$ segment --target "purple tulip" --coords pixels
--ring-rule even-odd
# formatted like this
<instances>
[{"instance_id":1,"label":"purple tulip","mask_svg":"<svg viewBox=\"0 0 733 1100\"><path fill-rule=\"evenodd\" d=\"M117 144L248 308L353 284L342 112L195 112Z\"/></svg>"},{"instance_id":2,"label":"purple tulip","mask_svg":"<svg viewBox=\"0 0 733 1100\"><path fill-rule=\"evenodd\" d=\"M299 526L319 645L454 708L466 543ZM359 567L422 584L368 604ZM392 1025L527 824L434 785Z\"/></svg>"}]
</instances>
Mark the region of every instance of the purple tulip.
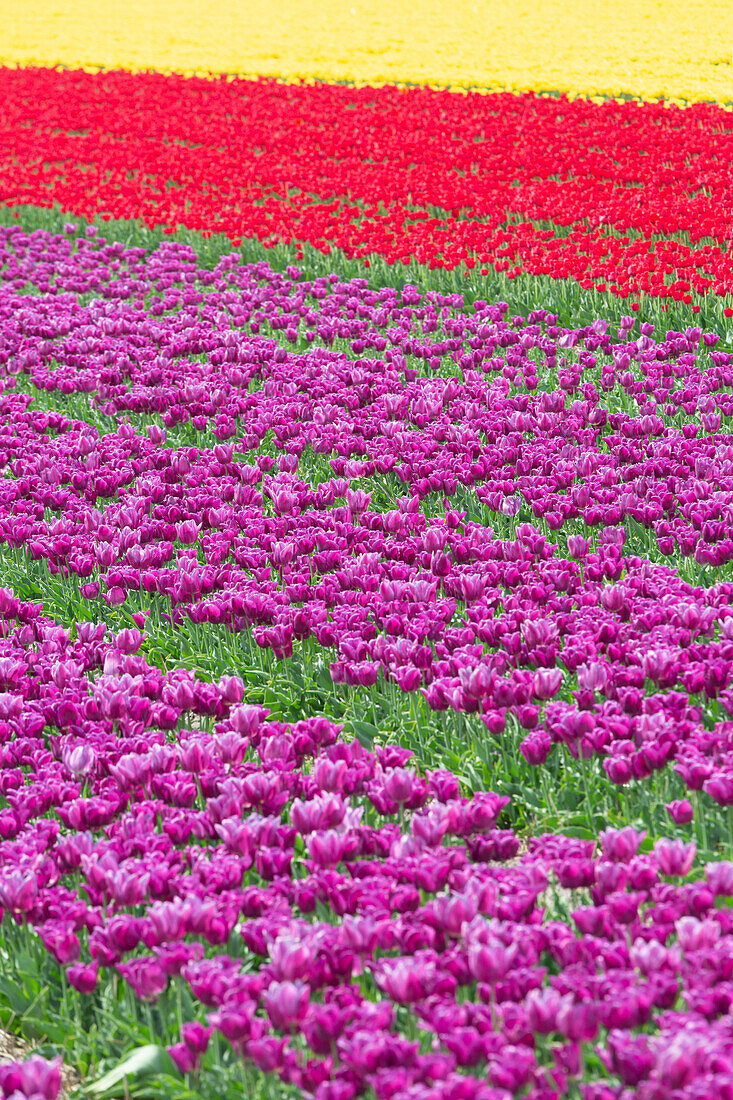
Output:
<instances>
[{"instance_id":1,"label":"purple tulip","mask_svg":"<svg viewBox=\"0 0 733 1100\"><path fill-rule=\"evenodd\" d=\"M286 980L272 983L264 994L264 1005L273 1027L281 1031L290 1031L300 1026L307 1012L309 1001L309 988L304 983Z\"/></svg>"},{"instance_id":2,"label":"purple tulip","mask_svg":"<svg viewBox=\"0 0 733 1100\"><path fill-rule=\"evenodd\" d=\"M212 1028L195 1021L191 1021L183 1024L181 1028L181 1036L183 1041L192 1053L198 1056L206 1052L212 1032Z\"/></svg>"},{"instance_id":3,"label":"purple tulip","mask_svg":"<svg viewBox=\"0 0 733 1100\"><path fill-rule=\"evenodd\" d=\"M688 824L692 821L694 816L692 804L686 799L673 801L665 805L665 808L674 822L681 825Z\"/></svg>"},{"instance_id":4,"label":"purple tulip","mask_svg":"<svg viewBox=\"0 0 733 1100\"><path fill-rule=\"evenodd\" d=\"M722 806L729 806L733 805L733 776L729 776L722 774L718 774L713 776L705 781L702 789L717 803Z\"/></svg>"},{"instance_id":5,"label":"purple tulip","mask_svg":"<svg viewBox=\"0 0 733 1100\"><path fill-rule=\"evenodd\" d=\"M56 1100L61 1088L61 1057L49 1061L37 1055L33 1055L22 1063L10 1063L0 1067L0 1087L3 1091L4 1096L40 1097L44 1100Z\"/></svg>"},{"instance_id":6,"label":"purple tulip","mask_svg":"<svg viewBox=\"0 0 733 1100\"><path fill-rule=\"evenodd\" d=\"M63 753L63 760L65 765L72 774L76 776L84 776L89 774L94 768L96 758L94 750L91 745L76 745L73 749L65 749Z\"/></svg>"},{"instance_id":7,"label":"purple tulip","mask_svg":"<svg viewBox=\"0 0 733 1100\"><path fill-rule=\"evenodd\" d=\"M349 848L349 841L343 834L331 829L312 832L308 838L308 854L318 866L326 867L339 863L344 857Z\"/></svg>"},{"instance_id":8,"label":"purple tulip","mask_svg":"<svg viewBox=\"0 0 733 1100\"><path fill-rule=\"evenodd\" d=\"M733 863L725 861L717 863L710 863L706 865L705 870L706 879L715 896L733 896Z\"/></svg>"},{"instance_id":9,"label":"purple tulip","mask_svg":"<svg viewBox=\"0 0 733 1100\"><path fill-rule=\"evenodd\" d=\"M567 1002L572 1004L572 996L569 994L564 997L558 992L550 987L541 990L533 989L527 994L526 1005L529 1027L538 1034L546 1035L559 1030L558 1023L558 1014Z\"/></svg>"},{"instance_id":10,"label":"purple tulip","mask_svg":"<svg viewBox=\"0 0 733 1100\"><path fill-rule=\"evenodd\" d=\"M599 836L602 852L606 859L627 863L637 852L639 847L646 837L646 831L639 832L629 825L619 829L605 829Z\"/></svg>"},{"instance_id":11,"label":"purple tulip","mask_svg":"<svg viewBox=\"0 0 733 1100\"><path fill-rule=\"evenodd\" d=\"M541 765L545 763L551 751L552 743L550 736L543 731L538 731L535 733L531 734L520 743L520 750L527 763L536 766Z\"/></svg>"},{"instance_id":12,"label":"purple tulip","mask_svg":"<svg viewBox=\"0 0 733 1100\"><path fill-rule=\"evenodd\" d=\"M132 987L138 997L144 1000L155 1001L167 986L168 977L156 960L149 958L133 959L124 964L118 964L117 969Z\"/></svg>"},{"instance_id":13,"label":"purple tulip","mask_svg":"<svg viewBox=\"0 0 733 1100\"><path fill-rule=\"evenodd\" d=\"M34 907L38 893L38 884L35 876L17 871L4 872L6 873L0 879L0 905L11 912L16 913L27 913Z\"/></svg>"},{"instance_id":14,"label":"purple tulip","mask_svg":"<svg viewBox=\"0 0 733 1100\"><path fill-rule=\"evenodd\" d=\"M79 963L67 967L66 975L73 988L82 993L88 994L94 991L98 983L98 971L97 964L86 965Z\"/></svg>"},{"instance_id":15,"label":"purple tulip","mask_svg":"<svg viewBox=\"0 0 733 1100\"><path fill-rule=\"evenodd\" d=\"M686 876L692 868L697 850L695 842L686 843L662 838L655 843L653 851L661 871L665 876Z\"/></svg>"},{"instance_id":16,"label":"purple tulip","mask_svg":"<svg viewBox=\"0 0 733 1100\"><path fill-rule=\"evenodd\" d=\"M541 700L546 700L551 698L557 694L562 684L563 676L561 669L542 669L535 674L534 681L534 693L535 697Z\"/></svg>"},{"instance_id":17,"label":"purple tulip","mask_svg":"<svg viewBox=\"0 0 733 1100\"><path fill-rule=\"evenodd\" d=\"M574 1042L588 1042L594 1039L598 1031L598 1012L593 1004L564 1000L557 1010L557 1030L567 1039Z\"/></svg>"},{"instance_id":18,"label":"purple tulip","mask_svg":"<svg viewBox=\"0 0 733 1100\"><path fill-rule=\"evenodd\" d=\"M507 974L511 968L517 953L516 945L507 948L499 941L491 940L487 942L470 942L468 949L468 959L469 969L473 978L477 981L486 982L493 985Z\"/></svg>"},{"instance_id":19,"label":"purple tulip","mask_svg":"<svg viewBox=\"0 0 733 1100\"><path fill-rule=\"evenodd\" d=\"M287 1046L286 1040L282 1039L278 1040L272 1037L257 1039L250 1039L244 1046L244 1055L248 1058L264 1073L271 1074L279 1070L283 1064L284 1058L284 1052Z\"/></svg>"},{"instance_id":20,"label":"purple tulip","mask_svg":"<svg viewBox=\"0 0 733 1100\"><path fill-rule=\"evenodd\" d=\"M435 984L435 966L429 962L415 962L411 960L400 959L380 964L375 973L375 980L382 991L398 1004L411 1004L423 999Z\"/></svg>"},{"instance_id":21,"label":"purple tulip","mask_svg":"<svg viewBox=\"0 0 733 1100\"><path fill-rule=\"evenodd\" d=\"M400 768L390 768L384 775L384 790L388 798L400 805L407 803L412 797L414 792L416 779L415 772L410 769Z\"/></svg>"},{"instance_id":22,"label":"purple tulip","mask_svg":"<svg viewBox=\"0 0 733 1100\"><path fill-rule=\"evenodd\" d=\"M573 535L568 537L568 552L572 558L583 559L587 556L589 548L589 541L581 536Z\"/></svg>"},{"instance_id":23,"label":"purple tulip","mask_svg":"<svg viewBox=\"0 0 733 1100\"><path fill-rule=\"evenodd\" d=\"M305 979L310 971L318 950L318 941L312 938L308 940L298 939L285 935L280 935L269 945L269 952L272 968L278 980L291 982L297 979Z\"/></svg>"},{"instance_id":24,"label":"purple tulip","mask_svg":"<svg viewBox=\"0 0 733 1100\"><path fill-rule=\"evenodd\" d=\"M694 845L659 838L650 853L634 828L603 831L599 845L565 835L520 836L496 825L508 801L502 791L462 794L470 777L429 771L394 742L368 751L321 715L271 721L249 673L209 683L196 674L149 665L144 649L163 621L196 635L244 632L275 659L319 651L348 695L374 686L419 692L418 705L480 719L500 759L518 722L523 760L543 767L556 741L581 760L598 754L612 782L655 785L651 773L671 766L691 788L725 806L733 751L729 587L717 574L733 557L725 516L733 501L725 418L733 357L698 329L656 337L646 322L638 341L603 321L564 331L544 309L512 319L504 305L371 285L284 273L224 256L212 271L199 271L192 253L172 241L147 255L84 236L83 242L1 228L4 437L0 435L0 538L93 601L100 592L124 628L81 623L67 630L0 588L3 646L0 656L0 899L7 922L26 923L80 993L91 993L115 966L138 998L156 999L171 978L187 987L183 1003L210 1009L210 1027L188 1020L170 1051L183 1072L196 1072L214 1025L242 1057L316 1100L352 1100L359 1093L493 1100L508 1093L566 1094L571 1075L592 1100L625 1090L723 1095L729 1066L728 912L716 899L733 893L730 865L709 863L700 881ZM116 430L104 433L28 398L15 384L17 372L52 398L87 393ZM638 526L669 555L687 555L708 572L694 587L669 566L635 556ZM512 531L502 539L450 502L464 490ZM611 1080L589 1080L579 1045L592 1040ZM431 1037L430 1051L403 1033L408 1008ZM370 495L396 478L404 488L390 506L375 508ZM552 887L583 891L582 903L548 909ZM536 355L559 373L555 390L537 387ZM667 806L676 825L690 822L692 805L684 798ZM461 370L449 379L439 367L452 354ZM130 412L156 421L145 431L130 423ZM24 1088L15 1068L6 1077L15 1092ZM326 464L312 481L309 454ZM346 332L350 353L330 346ZM554 1049L535 1037L556 1034Z\"/></svg>"}]
</instances>

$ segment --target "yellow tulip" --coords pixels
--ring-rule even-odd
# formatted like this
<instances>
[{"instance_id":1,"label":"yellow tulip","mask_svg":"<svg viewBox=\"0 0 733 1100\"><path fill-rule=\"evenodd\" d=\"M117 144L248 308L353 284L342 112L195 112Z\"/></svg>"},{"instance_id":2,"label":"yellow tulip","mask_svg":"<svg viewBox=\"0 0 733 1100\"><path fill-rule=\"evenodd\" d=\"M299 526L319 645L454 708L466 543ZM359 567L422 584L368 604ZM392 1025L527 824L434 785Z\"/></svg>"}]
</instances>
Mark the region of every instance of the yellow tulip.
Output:
<instances>
[{"instance_id":1,"label":"yellow tulip","mask_svg":"<svg viewBox=\"0 0 733 1100\"><path fill-rule=\"evenodd\" d=\"M61 65L74 67L274 76L278 78L354 82L359 84L412 83L489 90L563 92L573 96L663 98L680 103L703 100L733 102L733 5L730 0L515 0L389 0L182 0L111 0L106 5L90 0L25 0L6 6L0 38L0 63L7 65Z\"/></svg>"}]
</instances>

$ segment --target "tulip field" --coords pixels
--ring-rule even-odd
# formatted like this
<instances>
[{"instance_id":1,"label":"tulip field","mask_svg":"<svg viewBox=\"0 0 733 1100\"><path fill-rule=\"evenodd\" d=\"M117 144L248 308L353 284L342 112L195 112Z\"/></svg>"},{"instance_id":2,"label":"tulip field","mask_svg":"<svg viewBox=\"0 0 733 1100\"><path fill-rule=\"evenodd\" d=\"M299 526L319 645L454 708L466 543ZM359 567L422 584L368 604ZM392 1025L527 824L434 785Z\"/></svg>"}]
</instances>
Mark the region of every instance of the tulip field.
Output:
<instances>
[{"instance_id":1,"label":"tulip field","mask_svg":"<svg viewBox=\"0 0 733 1100\"><path fill-rule=\"evenodd\" d=\"M620 0L602 12L578 0L551 8L539 0L365 4L137 0L105 13L87 0L31 0L9 16L0 41L0 1100L733 1100L733 61L730 5L714 0Z\"/></svg>"}]
</instances>

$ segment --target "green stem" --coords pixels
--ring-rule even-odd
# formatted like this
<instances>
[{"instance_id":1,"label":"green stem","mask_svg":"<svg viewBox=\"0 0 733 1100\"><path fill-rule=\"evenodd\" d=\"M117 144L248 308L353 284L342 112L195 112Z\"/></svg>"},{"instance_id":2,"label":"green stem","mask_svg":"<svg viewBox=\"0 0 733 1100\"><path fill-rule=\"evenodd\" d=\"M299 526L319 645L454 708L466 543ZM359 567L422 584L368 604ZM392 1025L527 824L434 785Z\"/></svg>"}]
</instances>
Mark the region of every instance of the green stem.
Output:
<instances>
[{"instance_id":1,"label":"green stem","mask_svg":"<svg viewBox=\"0 0 733 1100\"><path fill-rule=\"evenodd\" d=\"M698 837L703 851L707 852L708 848L707 829L706 824L705 815L701 808L700 803L699 792L695 789L692 793L692 799L694 806L694 818L698 832Z\"/></svg>"},{"instance_id":2,"label":"green stem","mask_svg":"<svg viewBox=\"0 0 733 1100\"><path fill-rule=\"evenodd\" d=\"M583 787L587 805L587 812L591 830L595 829L595 815L594 806L589 784L587 770L587 762L583 756L581 748L579 743L578 748L578 759L580 766Z\"/></svg>"}]
</instances>

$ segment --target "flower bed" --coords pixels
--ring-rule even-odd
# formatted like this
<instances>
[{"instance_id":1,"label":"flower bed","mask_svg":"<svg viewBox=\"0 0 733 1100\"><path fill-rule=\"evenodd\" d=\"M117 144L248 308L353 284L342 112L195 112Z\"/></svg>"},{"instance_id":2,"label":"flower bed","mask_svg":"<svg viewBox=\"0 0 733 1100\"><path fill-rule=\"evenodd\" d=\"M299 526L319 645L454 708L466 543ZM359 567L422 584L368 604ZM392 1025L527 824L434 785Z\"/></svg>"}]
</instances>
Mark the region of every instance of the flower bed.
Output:
<instances>
[{"instance_id":1,"label":"flower bed","mask_svg":"<svg viewBox=\"0 0 733 1100\"><path fill-rule=\"evenodd\" d=\"M215 1030L247 1061L320 1099L356 1097L369 1087L377 1097L455 1096L493 1100L566 1096L572 1079L587 1098L619 1096L624 1086L639 1087L638 1096L695 1095L729 1081L731 921L726 899L733 894L733 864L713 863L692 878L696 844L659 839L651 849L633 828L604 831L599 845L555 835L530 838L523 853L515 833L494 827L507 799L489 792L462 799L456 778L443 769L422 776L409 766L409 753L394 744L373 753L340 739L338 727L317 717L286 726L243 702L244 684L235 676L210 684L176 671L164 675L139 655L143 635L133 628L108 639L104 624L78 623L73 636L2 590L2 788L8 807L0 813L0 899L4 942L20 948L34 933L63 970L70 987L93 1001L106 974L117 972L140 1000L170 1008L178 995L181 1038L169 1051L181 1073L197 1072ZM180 986L188 990L199 1019L180 1019ZM9 1096L17 1079L6 1071L0 1084ZM214 729L187 728L197 714ZM52 1072L41 1093L55 1096Z\"/></svg>"},{"instance_id":2,"label":"flower bed","mask_svg":"<svg viewBox=\"0 0 733 1100\"><path fill-rule=\"evenodd\" d=\"M728 248L730 191L728 111L704 103L683 110L659 104L606 103L524 96L439 93L434 91L287 85L264 81L213 82L148 74L66 72L0 69L4 114L0 202L58 205L79 214L141 218L149 224L224 233L232 239L307 242L328 253L334 247L353 257L383 256L390 264L415 259L433 269L471 267L546 275L626 296L642 293L691 303L693 294L730 294L733 286ZM531 157L524 141L531 132Z\"/></svg>"},{"instance_id":3,"label":"flower bed","mask_svg":"<svg viewBox=\"0 0 733 1100\"><path fill-rule=\"evenodd\" d=\"M512 716L527 732L521 751L531 764L544 763L554 741L583 757L600 752L613 783L642 779L671 762L690 786L726 805L733 800L733 781L728 773L733 639L729 581L694 586L639 554L690 555L703 567L724 565L733 555L725 517L731 506L729 439L721 430L731 356L697 328L654 341L648 327L634 340L630 317L613 337L603 320L577 331L559 329L543 311L507 320L502 304L463 311L460 300L366 289L365 283L310 282L226 258L210 273L197 270L186 250L165 245L148 260L90 238L31 238L9 230L5 285L25 281L30 257L43 294L21 297L6 289L8 375L2 457L8 476L0 491L7 518L0 525L5 542L77 581L81 596L119 607L133 593L163 604L166 618L252 631L256 643L285 658L305 639L335 651L329 668L334 681L369 687L382 675L405 691L421 689L431 708L478 713L494 737ZM42 394L84 393L112 425L129 413L137 422L105 433L53 411L41 413L17 387L26 376ZM66 292L94 286L105 297L83 307ZM196 446L177 445L174 437L184 429ZM147 310L140 307L155 286L161 294ZM439 374L447 351L455 373ZM628 547L626 523L638 543Z\"/></svg>"},{"instance_id":4,"label":"flower bed","mask_svg":"<svg viewBox=\"0 0 733 1100\"><path fill-rule=\"evenodd\" d=\"M716 107L362 86L38 69L0 70L0 1026L40 1044L38 1056L0 1066L1 1100L57 1100L71 1061L85 1095L264 1100L701 1100L733 1092L731 967L733 875L733 481L729 111ZM669 61L669 34L642 82L646 90L667 72L679 98L703 83L714 99L725 82L706 36L712 5Z\"/></svg>"}]
</instances>

